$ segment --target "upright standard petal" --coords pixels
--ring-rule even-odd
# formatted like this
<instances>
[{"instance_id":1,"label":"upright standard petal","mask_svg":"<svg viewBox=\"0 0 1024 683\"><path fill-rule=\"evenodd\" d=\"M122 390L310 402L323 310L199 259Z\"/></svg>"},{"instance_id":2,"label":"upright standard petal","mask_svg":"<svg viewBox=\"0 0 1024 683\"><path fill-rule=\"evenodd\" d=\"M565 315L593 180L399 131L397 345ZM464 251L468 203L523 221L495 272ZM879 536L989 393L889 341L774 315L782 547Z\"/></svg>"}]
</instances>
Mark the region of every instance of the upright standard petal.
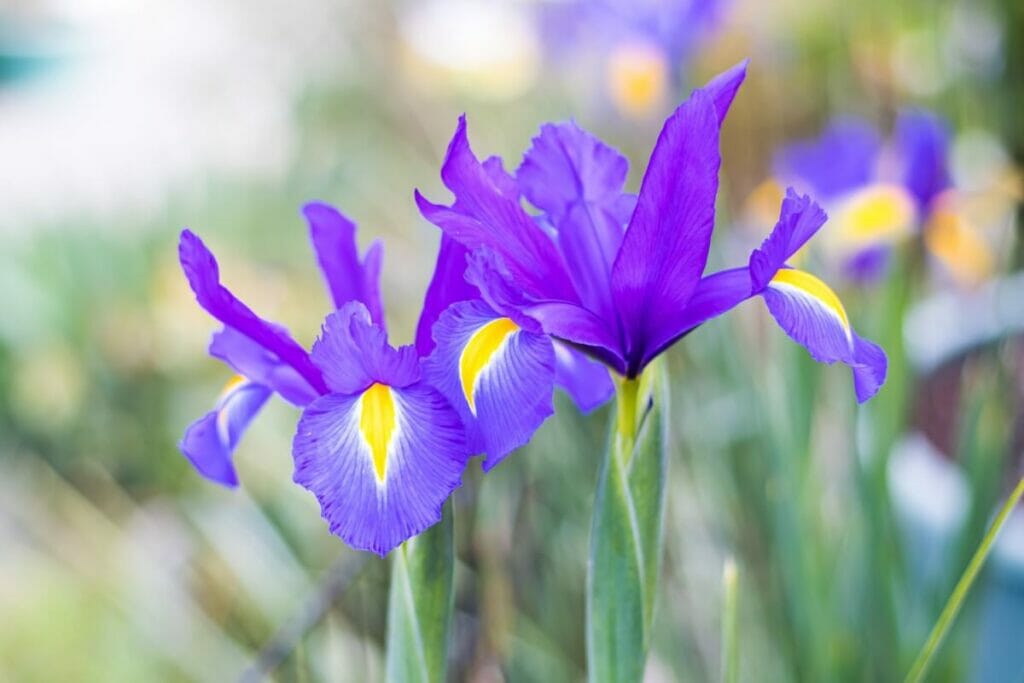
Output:
<instances>
[{"instance_id":1,"label":"upright standard petal","mask_svg":"<svg viewBox=\"0 0 1024 683\"><path fill-rule=\"evenodd\" d=\"M303 406L307 405L319 395L294 368L282 362L274 355L245 335L230 327L226 327L213 334L208 350L210 355L221 360L246 379L269 388L294 405Z\"/></svg>"},{"instance_id":2,"label":"upright standard petal","mask_svg":"<svg viewBox=\"0 0 1024 683\"><path fill-rule=\"evenodd\" d=\"M312 359L322 372L327 385L333 393L352 394L360 392L375 382L386 380L391 386L404 387L414 383L420 379L419 358L413 346L391 347L388 343L385 331L373 323L365 306L359 302L349 302L327 317L324 322L321 335L314 344L311 354Z\"/></svg>"},{"instance_id":3,"label":"upright standard petal","mask_svg":"<svg viewBox=\"0 0 1024 683\"><path fill-rule=\"evenodd\" d=\"M467 453L462 426L457 413L437 391L421 383L400 388L376 382L356 395L331 394L320 398L307 408L300 419L292 450L295 461L294 481L314 493L331 531L354 548L383 555L440 520L442 504L460 484Z\"/></svg>"},{"instance_id":4,"label":"upright standard petal","mask_svg":"<svg viewBox=\"0 0 1024 683\"><path fill-rule=\"evenodd\" d=\"M225 387L213 410L189 426L178 447L201 475L210 480L229 487L237 486L238 480L231 458L233 452L246 428L272 394L271 390L267 387L248 380L241 376L236 376Z\"/></svg>"},{"instance_id":5,"label":"upright standard petal","mask_svg":"<svg viewBox=\"0 0 1024 683\"><path fill-rule=\"evenodd\" d=\"M856 397L860 403L874 396L885 381L887 361L882 349L854 332L842 303L833 291L817 277L803 271L787 268L779 270L761 293L770 312L782 329L795 341L806 348L816 361L826 363L841 362L851 367L854 376Z\"/></svg>"},{"instance_id":6,"label":"upright standard petal","mask_svg":"<svg viewBox=\"0 0 1024 683\"><path fill-rule=\"evenodd\" d=\"M426 357L432 351L434 344L432 333L433 326L446 308L453 303L478 298L480 294L476 287L468 282L466 278L468 251L464 246L446 234L442 234L439 250L433 275L427 289L423 306L416 330L415 345L420 357Z\"/></svg>"},{"instance_id":7,"label":"upright standard petal","mask_svg":"<svg viewBox=\"0 0 1024 683\"><path fill-rule=\"evenodd\" d=\"M642 359L650 341L663 334L662 328L676 328L678 317L692 295L707 261L714 220L714 205L718 187L719 153L719 125L713 99L702 90L696 90L665 123L651 156L641 187L637 204L613 268L612 289L626 339L627 372L631 377L642 369Z\"/></svg>"},{"instance_id":8,"label":"upright standard petal","mask_svg":"<svg viewBox=\"0 0 1024 683\"><path fill-rule=\"evenodd\" d=\"M438 389L459 412L467 431L467 441L471 453L486 453L484 469L490 470L514 449L526 443L540 425L553 411L551 399L555 374L555 360L551 341L547 336L522 329L516 322L493 311L483 302L478 300L454 304L442 315L434 327L435 349L423 366L427 382Z\"/></svg>"},{"instance_id":9,"label":"upright standard petal","mask_svg":"<svg viewBox=\"0 0 1024 683\"><path fill-rule=\"evenodd\" d=\"M501 255L518 283L532 296L543 299L555 299L577 302L578 298L560 254L549 238L523 210L517 200L505 195L473 153L467 140L465 116L461 116L442 167L442 180L455 197L455 203L450 207L433 204L416 191L416 200L423 216L470 250L486 247Z\"/></svg>"},{"instance_id":10,"label":"upright standard petal","mask_svg":"<svg viewBox=\"0 0 1024 683\"><path fill-rule=\"evenodd\" d=\"M745 80L749 63L749 58L718 75L708 82L703 89L714 101L717 116L720 124L724 121L739 88Z\"/></svg>"},{"instance_id":11,"label":"upright standard petal","mask_svg":"<svg viewBox=\"0 0 1024 683\"><path fill-rule=\"evenodd\" d=\"M918 110L902 112L897 119L895 131L897 144L904 166L903 183L916 199L919 209L926 211L933 198L951 185L947 156L948 152L948 132L945 124L941 118L928 112Z\"/></svg>"},{"instance_id":12,"label":"upright standard petal","mask_svg":"<svg viewBox=\"0 0 1024 683\"><path fill-rule=\"evenodd\" d=\"M293 339L276 326L260 318L220 283L218 265L213 255L198 237L189 230L183 230L179 244L179 258L184 272L200 306L216 319L248 337L294 369L319 393L326 393L326 387L319 369L313 364L305 350Z\"/></svg>"},{"instance_id":13,"label":"upright standard petal","mask_svg":"<svg viewBox=\"0 0 1024 683\"><path fill-rule=\"evenodd\" d=\"M788 188L786 196L781 205L779 220L760 248L754 251L750 258L750 271L753 288L759 291L764 288L775 274L821 227L827 219L826 213L807 195L799 196L793 188Z\"/></svg>"},{"instance_id":14,"label":"upright standard petal","mask_svg":"<svg viewBox=\"0 0 1024 683\"><path fill-rule=\"evenodd\" d=\"M622 241L625 224L618 212L629 164L623 156L572 122L542 126L515 175L524 194L532 204L546 213L549 221L557 229L557 241L577 291L584 305L603 316L614 320L616 315L611 292L611 268Z\"/></svg>"},{"instance_id":15,"label":"upright standard petal","mask_svg":"<svg viewBox=\"0 0 1024 683\"><path fill-rule=\"evenodd\" d=\"M331 293L335 309L351 301L360 301L367 307L374 323L384 327L383 305L379 285L379 280L383 250L380 242L375 242L368 250L363 261L359 256L356 241L356 225L332 206L321 202L312 202L305 205L302 210L310 229L310 236L318 261Z\"/></svg>"},{"instance_id":16,"label":"upright standard petal","mask_svg":"<svg viewBox=\"0 0 1024 683\"><path fill-rule=\"evenodd\" d=\"M868 183L874 175L881 143L878 134L870 124L858 118L844 117L833 120L822 133L819 138L795 143L783 149L776 160L776 175L789 182L797 181L813 190L816 196L826 199L838 196Z\"/></svg>"}]
</instances>

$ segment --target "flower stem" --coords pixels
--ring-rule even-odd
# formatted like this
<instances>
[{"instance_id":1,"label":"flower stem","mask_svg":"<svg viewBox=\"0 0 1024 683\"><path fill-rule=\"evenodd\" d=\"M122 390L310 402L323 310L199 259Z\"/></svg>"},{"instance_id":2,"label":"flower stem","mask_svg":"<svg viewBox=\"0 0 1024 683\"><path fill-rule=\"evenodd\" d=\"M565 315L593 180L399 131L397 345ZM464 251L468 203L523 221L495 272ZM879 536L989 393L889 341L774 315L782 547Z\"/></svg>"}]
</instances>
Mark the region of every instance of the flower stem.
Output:
<instances>
[{"instance_id":1,"label":"flower stem","mask_svg":"<svg viewBox=\"0 0 1024 683\"><path fill-rule=\"evenodd\" d=\"M724 565L723 574L723 610L722 633L722 683L736 683L739 679L739 655L738 638L739 622L738 618L739 600L738 570L734 559L729 558Z\"/></svg>"},{"instance_id":2,"label":"flower stem","mask_svg":"<svg viewBox=\"0 0 1024 683\"><path fill-rule=\"evenodd\" d=\"M924 679L953 622L961 609L964 601L978 575L994 544L995 539L1024 493L1024 478L1022 478L1008 499L1004 504L982 541L957 584L918 656L906 677L905 683L918 683Z\"/></svg>"}]
</instances>

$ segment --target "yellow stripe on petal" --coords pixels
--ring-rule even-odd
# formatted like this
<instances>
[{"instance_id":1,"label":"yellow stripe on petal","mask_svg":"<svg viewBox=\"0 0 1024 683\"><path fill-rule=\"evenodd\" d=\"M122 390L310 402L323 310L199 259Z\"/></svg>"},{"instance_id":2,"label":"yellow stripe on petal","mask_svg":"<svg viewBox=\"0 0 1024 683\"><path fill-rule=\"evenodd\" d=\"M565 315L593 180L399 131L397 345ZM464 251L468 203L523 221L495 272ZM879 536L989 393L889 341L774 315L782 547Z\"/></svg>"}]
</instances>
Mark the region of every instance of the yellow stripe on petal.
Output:
<instances>
[{"instance_id":1,"label":"yellow stripe on petal","mask_svg":"<svg viewBox=\"0 0 1024 683\"><path fill-rule=\"evenodd\" d=\"M220 399L222 400L228 396L242 385L247 382L246 378L240 374L236 374L228 380L222 389L220 395Z\"/></svg>"},{"instance_id":2,"label":"yellow stripe on petal","mask_svg":"<svg viewBox=\"0 0 1024 683\"><path fill-rule=\"evenodd\" d=\"M394 399L390 386L374 382L361 396L359 424L360 431L369 449L377 479L382 484L385 480L389 447L396 431L396 412Z\"/></svg>"},{"instance_id":3,"label":"yellow stripe on petal","mask_svg":"<svg viewBox=\"0 0 1024 683\"><path fill-rule=\"evenodd\" d=\"M857 248L868 244L889 243L897 242L913 233L916 209L913 199L905 189L894 185L876 184L863 189L846 198L836 210L832 222L836 226L835 236L840 246Z\"/></svg>"},{"instance_id":4,"label":"yellow stripe on petal","mask_svg":"<svg viewBox=\"0 0 1024 683\"><path fill-rule=\"evenodd\" d=\"M459 372L463 392L472 413L476 415L475 396L476 386L481 374L508 338L521 328L509 318L499 318L489 322L473 333L461 354L459 364Z\"/></svg>"},{"instance_id":5,"label":"yellow stripe on petal","mask_svg":"<svg viewBox=\"0 0 1024 683\"><path fill-rule=\"evenodd\" d=\"M772 279L770 286L789 288L803 294L811 297L818 301L838 319L847 335L851 334L849 319L840 299L830 287L815 276L805 271L794 269L781 269Z\"/></svg>"}]
</instances>

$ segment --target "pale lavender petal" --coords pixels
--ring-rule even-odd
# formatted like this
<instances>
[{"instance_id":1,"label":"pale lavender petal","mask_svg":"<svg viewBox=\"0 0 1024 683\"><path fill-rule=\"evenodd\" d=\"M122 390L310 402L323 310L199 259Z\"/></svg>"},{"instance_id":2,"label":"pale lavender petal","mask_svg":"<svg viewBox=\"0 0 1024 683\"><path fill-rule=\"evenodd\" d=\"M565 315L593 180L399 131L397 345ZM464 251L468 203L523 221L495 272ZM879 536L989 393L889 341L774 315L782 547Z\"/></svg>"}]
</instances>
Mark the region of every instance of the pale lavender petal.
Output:
<instances>
[{"instance_id":1,"label":"pale lavender petal","mask_svg":"<svg viewBox=\"0 0 1024 683\"><path fill-rule=\"evenodd\" d=\"M198 473L210 480L229 487L237 487L238 479L232 461L232 454L247 427L272 394L269 388L238 377L227 385L214 409L188 427L178 448L189 460Z\"/></svg>"},{"instance_id":2,"label":"pale lavender petal","mask_svg":"<svg viewBox=\"0 0 1024 683\"><path fill-rule=\"evenodd\" d=\"M305 406L319 395L295 369L281 361L263 347L233 328L226 327L213 334L208 350L210 355L221 360L232 368L238 374L254 382L268 387L296 406Z\"/></svg>"},{"instance_id":3,"label":"pale lavender petal","mask_svg":"<svg viewBox=\"0 0 1024 683\"><path fill-rule=\"evenodd\" d=\"M388 345L386 332L372 322L368 310L360 302L350 302L325 318L321 334L314 344L311 354L313 362L322 370L324 379L331 391L344 394L353 394L361 392L373 383L384 383L394 387L405 387L419 380L419 357L413 346L403 346L396 349Z\"/></svg>"},{"instance_id":4,"label":"pale lavender petal","mask_svg":"<svg viewBox=\"0 0 1024 683\"><path fill-rule=\"evenodd\" d=\"M553 411L552 396L555 373L554 351L549 337L519 328L510 319L502 317L479 300L452 305L441 317L434 328L436 347L424 364L424 373L429 384L436 387L457 410L466 428L469 452L486 454L483 468L488 471L515 449L527 443L536 430Z\"/></svg>"},{"instance_id":5,"label":"pale lavender petal","mask_svg":"<svg viewBox=\"0 0 1024 683\"><path fill-rule=\"evenodd\" d=\"M361 419L365 396L332 394L319 398L302 413L293 445L294 481L313 492L331 531L352 547L384 555L408 539L426 530L440 519L442 504L460 484L467 456L463 430L457 413L437 391L420 382L403 388L386 387L394 417L394 423ZM371 443L386 444L382 474L378 471ZM374 429L387 429L387 434L374 433Z\"/></svg>"}]
</instances>

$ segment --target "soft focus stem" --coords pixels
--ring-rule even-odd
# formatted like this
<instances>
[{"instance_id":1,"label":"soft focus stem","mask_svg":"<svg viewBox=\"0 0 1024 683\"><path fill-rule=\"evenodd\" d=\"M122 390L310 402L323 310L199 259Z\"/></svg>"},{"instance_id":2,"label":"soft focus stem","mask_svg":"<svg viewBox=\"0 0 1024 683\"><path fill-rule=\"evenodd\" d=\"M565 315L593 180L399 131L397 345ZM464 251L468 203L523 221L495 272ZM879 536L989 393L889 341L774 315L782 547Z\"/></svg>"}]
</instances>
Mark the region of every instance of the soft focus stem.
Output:
<instances>
[{"instance_id":1,"label":"soft focus stem","mask_svg":"<svg viewBox=\"0 0 1024 683\"><path fill-rule=\"evenodd\" d=\"M449 500L445 505L442 520L428 530L408 541L392 553L392 576L389 599L386 653L386 680L390 683L443 683L446 679L447 652L453 602L453 573L454 565L453 514Z\"/></svg>"},{"instance_id":2,"label":"soft focus stem","mask_svg":"<svg viewBox=\"0 0 1024 683\"><path fill-rule=\"evenodd\" d=\"M998 514L958 582L923 647L905 679L905 683L917 683L924 679L953 622L961 609L967 595L980 572L989 554L1000 531L1024 493L1024 478L1022 478Z\"/></svg>"},{"instance_id":3,"label":"soft focus stem","mask_svg":"<svg viewBox=\"0 0 1024 683\"><path fill-rule=\"evenodd\" d=\"M615 435L617 441L615 451L621 454L631 455L636 436L637 424L636 420L637 412L637 398L641 380L637 378L622 378L617 385L616 416Z\"/></svg>"},{"instance_id":4,"label":"soft focus stem","mask_svg":"<svg viewBox=\"0 0 1024 683\"><path fill-rule=\"evenodd\" d=\"M724 565L723 574L723 609L722 632L722 683L736 683L739 679L739 645L738 641L739 621L738 617L739 603L738 570L734 559L729 558Z\"/></svg>"}]
</instances>

